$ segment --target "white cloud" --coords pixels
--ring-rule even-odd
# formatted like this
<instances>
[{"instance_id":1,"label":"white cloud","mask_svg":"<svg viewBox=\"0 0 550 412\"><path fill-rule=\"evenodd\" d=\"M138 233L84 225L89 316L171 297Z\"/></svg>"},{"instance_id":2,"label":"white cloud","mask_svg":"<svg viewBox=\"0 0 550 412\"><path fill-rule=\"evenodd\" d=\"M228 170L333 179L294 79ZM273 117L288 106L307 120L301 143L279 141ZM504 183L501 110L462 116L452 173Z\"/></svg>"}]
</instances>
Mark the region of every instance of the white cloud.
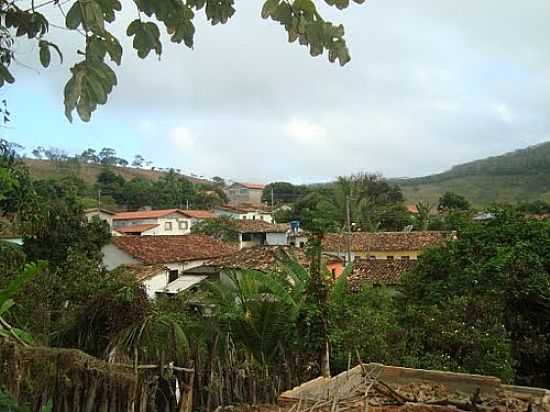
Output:
<instances>
[{"instance_id":1,"label":"white cloud","mask_svg":"<svg viewBox=\"0 0 550 412\"><path fill-rule=\"evenodd\" d=\"M195 145L195 138L191 130L187 128L182 126L178 126L168 131L168 142L173 145L175 149L182 153L187 154L194 149Z\"/></svg>"},{"instance_id":2,"label":"white cloud","mask_svg":"<svg viewBox=\"0 0 550 412\"><path fill-rule=\"evenodd\" d=\"M321 125L311 122L296 118L292 118L284 127L284 131L287 136L298 142L308 144L314 143L318 144L327 137L326 130Z\"/></svg>"}]
</instances>

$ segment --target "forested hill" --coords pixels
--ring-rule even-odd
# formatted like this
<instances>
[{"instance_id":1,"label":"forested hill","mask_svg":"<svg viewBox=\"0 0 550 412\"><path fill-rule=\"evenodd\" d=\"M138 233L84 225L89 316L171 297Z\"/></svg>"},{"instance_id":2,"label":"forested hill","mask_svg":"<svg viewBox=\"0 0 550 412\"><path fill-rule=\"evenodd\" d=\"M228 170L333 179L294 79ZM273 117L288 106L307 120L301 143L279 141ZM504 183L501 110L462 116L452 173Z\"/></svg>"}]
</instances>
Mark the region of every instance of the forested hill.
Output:
<instances>
[{"instance_id":1,"label":"forested hill","mask_svg":"<svg viewBox=\"0 0 550 412\"><path fill-rule=\"evenodd\" d=\"M540 199L550 201L550 141L501 155L478 160L454 166L449 171L425 177L405 179L397 179L393 181L401 186L408 201L413 202L421 200L436 201L439 196L446 191L452 191L463 195L475 204L480 206L498 202L509 202L513 203Z\"/></svg>"}]
</instances>

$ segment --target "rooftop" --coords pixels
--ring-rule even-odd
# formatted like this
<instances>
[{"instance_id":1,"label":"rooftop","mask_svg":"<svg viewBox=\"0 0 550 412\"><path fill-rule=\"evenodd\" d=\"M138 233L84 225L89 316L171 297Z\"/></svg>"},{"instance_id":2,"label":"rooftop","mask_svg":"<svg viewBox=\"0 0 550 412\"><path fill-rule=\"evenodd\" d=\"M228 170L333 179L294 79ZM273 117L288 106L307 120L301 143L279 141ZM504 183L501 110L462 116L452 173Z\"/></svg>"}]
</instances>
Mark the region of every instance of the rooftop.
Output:
<instances>
[{"instance_id":1,"label":"rooftop","mask_svg":"<svg viewBox=\"0 0 550 412\"><path fill-rule=\"evenodd\" d=\"M116 231L123 234L140 234L147 231L157 227L160 225L156 224L142 224L140 225L132 225L121 227L114 229Z\"/></svg>"},{"instance_id":2,"label":"rooftop","mask_svg":"<svg viewBox=\"0 0 550 412\"><path fill-rule=\"evenodd\" d=\"M111 215L115 215L118 213L107 209L101 208L87 208L89 209L85 209L84 212L85 214L98 213L102 213Z\"/></svg>"},{"instance_id":3,"label":"rooftop","mask_svg":"<svg viewBox=\"0 0 550 412\"><path fill-rule=\"evenodd\" d=\"M261 190L265 189L266 185L257 183L237 182L233 184L236 185L242 186L249 189Z\"/></svg>"},{"instance_id":4,"label":"rooftop","mask_svg":"<svg viewBox=\"0 0 550 412\"><path fill-rule=\"evenodd\" d=\"M176 209L165 209L161 210L136 211L129 212L125 212L117 213L114 216L114 220L123 220L146 219L151 219L163 217L168 216L175 213L182 213L183 211Z\"/></svg>"},{"instance_id":5,"label":"rooftop","mask_svg":"<svg viewBox=\"0 0 550 412\"><path fill-rule=\"evenodd\" d=\"M192 275L188 274L184 275L169 283L163 291L169 294L176 294L185 290L187 290L197 285L208 278L204 275Z\"/></svg>"},{"instance_id":6,"label":"rooftop","mask_svg":"<svg viewBox=\"0 0 550 412\"><path fill-rule=\"evenodd\" d=\"M285 233L290 230L289 224L274 224L270 223L260 220L252 220L248 219L246 220L234 220L234 225L237 230L241 233Z\"/></svg>"},{"instance_id":7,"label":"rooftop","mask_svg":"<svg viewBox=\"0 0 550 412\"><path fill-rule=\"evenodd\" d=\"M231 254L237 250L236 246L228 244L208 236L202 235L184 235L180 236L122 236L112 238L112 243L120 249L147 265L163 263L191 261L195 260L210 259Z\"/></svg>"},{"instance_id":8,"label":"rooftop","mask_svg":"<svg viewBox=\"0 0 550 412\"><path fill-rule=\"evenodd\" d=\"M264 205L256 205L248 203L242 203L238 205L228 205L228 204L216 206L215 209L225 210L227 211L239 213L258 212L270 213L272 209Z\"/></svg>"},{"instance_id":9,"label":"rooftop","mask_svg":"<svg viewBox=\"0 0 550 412\"><path fill-rule=\"evenodd\" d=\"M406 272L411 270L415 267L417 262L413 260L399 259L394 260L372 259L360 259L353 262L353 270L348 279L351 290L358 291L365 282L383 285L394 285L398 284L402 275Z\"/></svg>"},{"instance_id":10,"label":"rooftop","mask_svg":"<svg viewBox=\"0 0 550 412\"><path fill-rule=\"evenodd\" d=\"M118 268L134 273L135 277L138 282L142 282L160 273L168 271L166 267L162 265L148 265L144 266L138 265L123 265Z\"/></svg>"},{"instance_id":11,"label":"rooftop","mask_svg":"<svg viewBox=\"0 0 550 412\"><path fill-rule=\"evenodd\" d=\"M190 218L199 219L208 219L215 218L215 216L212 212L205 210L180 210L180 212Z\"/></svg>"},{"instance_id":12,"label":"rooftop","mask_svg":"<svg viewBox=\"0 0 550 412\"><path fill-rule=\"evenodd\" d=\"M261 270L266 270L275 269L283 258L286 256L294 257L301 265L308 265L308 260L303 250L286 246L258 246L260 247L245 248L233 254L211 260L204 265L222 268L240 269Z\"/></svg>"},{"instance_id":13,"label":"rooftop","mask_svg":"<svg viewBox=\"0 0 550 412\"><path fill-rule=\"evenodd\" d=\"M352 233L351 250L354 252L377 251L402 251L421 250L426 248L438 246L454 237L454 232L432 231L418 231L416 232L356 232ZM344 252L346 249L346 234L331 233L324 236L322 244L324 250L332 252Z\"/></svg>"}]
</instances>

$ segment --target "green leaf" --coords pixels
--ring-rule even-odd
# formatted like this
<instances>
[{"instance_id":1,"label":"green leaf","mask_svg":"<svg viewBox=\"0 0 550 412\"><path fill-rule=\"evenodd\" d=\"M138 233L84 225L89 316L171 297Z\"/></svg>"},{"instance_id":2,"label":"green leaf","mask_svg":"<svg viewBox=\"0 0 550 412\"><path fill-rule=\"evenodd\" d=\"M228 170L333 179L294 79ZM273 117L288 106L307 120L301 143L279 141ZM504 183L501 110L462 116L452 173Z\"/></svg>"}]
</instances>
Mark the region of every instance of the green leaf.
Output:
<instances>
[{"instance_id":1,"label":"green leaf","mask_svg":"<svg viewBox=\"0 0 550 412\"><path fill-rule=\"evenodd\" d=\"M7 68L4 64L0 64L0 77L2 80L3 83L5 81L9 83L13 83L15 80Z\"/></svg>"},{"instance_id":2,"label":"green leaf","mask_svg":"<svg viewBox=\"0 0 550 412\"><path fill-rule=\"evenodd\" d=\"M50 63L51 57L51 56L48 45L45 42L41 41L40 44L39 49L39 53L40 61L43 67L48 67Z\"/></svg>"},{"instance_id":3,"label":"green leaf","mask_svg":"<svg viewBox=\"0 0 550 412\"><path fill-rule=\"evenodd\" d=\"M281 0L266 0L262 8L261 15L262 18L266 19L272 15L275 11L279 5L280 1Z\"/></svg>"},{"instance_id":4,"label":"green leaf","mask_svg":"<svg viewBox=\"0 0 550 412\"><path fill-rule=\"evenodd\" d=\"M71 7L68 12L66 16L66 20L65 23L67 28L74 30L78 28L78 27L82 22L82 17L81 13L80 2L77 0Z\"/></svg>"}]
</instances>

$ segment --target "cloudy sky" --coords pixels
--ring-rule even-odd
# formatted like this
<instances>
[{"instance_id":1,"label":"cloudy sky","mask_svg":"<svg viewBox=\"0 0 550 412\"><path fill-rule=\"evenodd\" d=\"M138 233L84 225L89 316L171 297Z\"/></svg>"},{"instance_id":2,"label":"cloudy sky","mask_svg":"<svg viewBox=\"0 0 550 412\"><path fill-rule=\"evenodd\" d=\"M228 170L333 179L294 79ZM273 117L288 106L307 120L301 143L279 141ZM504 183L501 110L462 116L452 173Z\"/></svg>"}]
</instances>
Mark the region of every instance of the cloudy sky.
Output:
<instances>
[{"instance_id":1,"label":"cloudy sky","mask_svg":"<svg viewBox=\"0 0 550 412\"><path fill-rule=\"evenodd\" d=\"M515 1L511 0L369 0L363 5L354 5L344 12L321 7L325 16L344 25L353 60L344 68L329 63L325 56L312 59L302 45L286 43L286 33L276 23L259 18L262 0L236 0L236 16L226 25L211 27L202 14L196 17L197 30L194 50L166 43L161 60L151 54L145 61L136 57L131 47L125 50L122 66L115 69L120 80L107 105L96 111L90 124L70 123L64 118L62 90L82 37L53 27L50 37L64 49L65 64L54 64L46 71L40 69L36 49L21 41L16 52L21 65L15 67L16 84L1 92L8 100L12 116L12 126L5 131L7 139L28 146L56 146L74 154L88 147L112 147L129 160L138 152L162 167L172 167L208 177L218 175L235 180L313 182L359 171L375 171L391 177L424 175L449 169L450 165L550 140L550 0ZM113 29L129 45L123 34L126 23L136 14L130 9ZM51 21L63 25L63 19L55 12Z\"/></svg>"}]
</instances>

